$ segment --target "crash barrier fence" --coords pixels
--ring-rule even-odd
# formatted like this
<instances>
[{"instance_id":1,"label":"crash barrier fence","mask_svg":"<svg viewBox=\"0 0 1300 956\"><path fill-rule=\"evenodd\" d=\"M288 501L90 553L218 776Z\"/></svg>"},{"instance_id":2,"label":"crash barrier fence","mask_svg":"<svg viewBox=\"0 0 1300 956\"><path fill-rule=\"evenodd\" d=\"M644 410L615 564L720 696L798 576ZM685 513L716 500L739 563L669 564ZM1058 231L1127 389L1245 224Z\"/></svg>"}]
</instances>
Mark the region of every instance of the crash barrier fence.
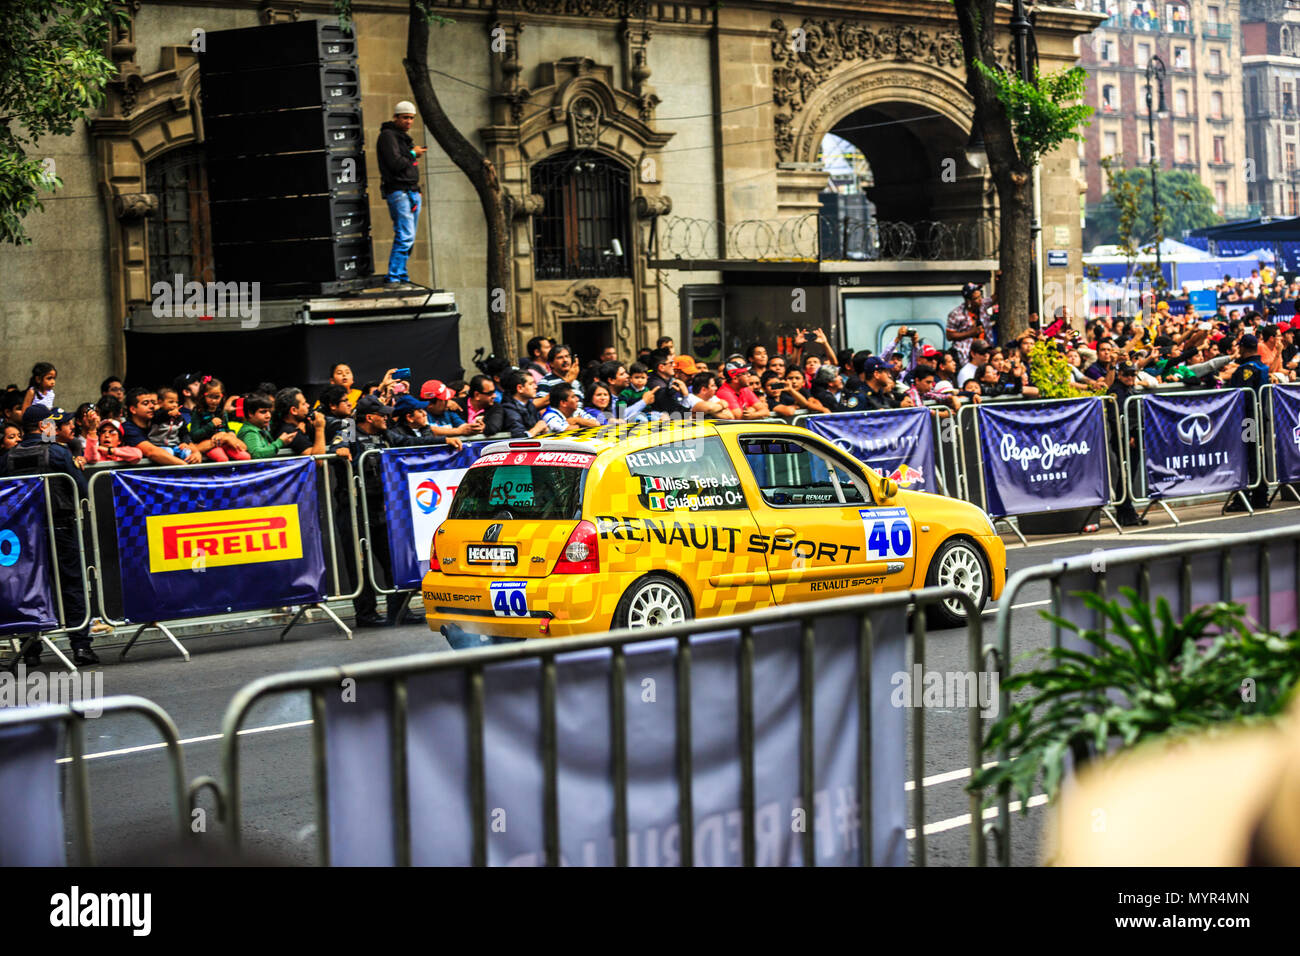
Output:
<instances>
[{"instance_id":1,"label":"crash barrier fence","mask_svg":"<svg viewBox=\"0 0 1300 956\"><path fill-rule=\"evenodd\" d=\"M1157 503L1177 525L1179 521L1166 502L1239 498L1247 511L1254 512L1244 492L1264 482L1262 446L1266 431L1274 431L1260 416L1257 393L1247 388L1186 391L1166 396L1137 393L1126 398L1122 418L1124 435L1132 435L1136 446L1126 471L1131 481L1131 500L1134 506L1148 508Z\"/></svg>"},{"instance_id":2,"label":"crash barrier fence","mask_svg":"<svg viewBox=\"0 0 1300 956\"><path fill-rule=\"evenodd\" d=\"M257 703L287 694L308 694L312 721L311 746L320 862L331 865L495 865L530 862L551 865L907 865L908 849L906 778L910 770L914 862L926 863L924 763L925 721L921 699L896 700L901 673L909 689L926 667L926 609L942 601L965 612L971 672L983 670L979 610L963 591L936 588L908 593L837 599L667 627L490 647L456 654L433 654L268 676L238 691L223 719L221 802L227 809L226 832L235 847L243 837L241 729ZM980 747L980 694L970 689L968 746L972 759ZM970 860L981 866L986 857L980 826L970 828ZM979 819L980 795L972 793L972 819Z\"/></svg>"},{"instance_id":3,"label":"crash barrier fence","mask_svg":"<svg viewBox=\"0 0 1300 956\"><path fill-rule=\"evenodd\" d=\"M183 469L121 469L99 472L91 477L89 498L94 560L92 567L101 617L114 626L139 625L121 651L123 659L145 630L156 627L187 661L190 655L166 623L243 611L261 611L297 605L296 614L280 634L281 640L310 608L318 608L350 638L352 633L325 602L354 597L360 590L360 548L351 462L335 455L187 466ZM262 563L275 573L255 574Z\"/></svg>"},{"instance_id":4,"label":"crash barrier fence","mask_svg":"<svg viewBox=\"0 0 1300 956\"><path fill-rule=\"evenodd\" d=\"M192 838L189 809L193 798L187 788L183 754L175 722L156 703L136 696L115 696L64 704L0 709L0 806L4 806L5 824L0 830L0 867L31 866L93 865L95 861L90 787L85 740L85 721L111 714L136 714L148 721L157 731L167 753L171 799L177 835L182 844ZM68 840L61 790L69 795L72 836ZM67 789L60 787L60 765L68 770ZM194 782L197 789L208 785L206 778Z\"/></svg>"},{"instance_id":5,"label":"crash barrier fence","mask_svg":"<svg viewBox=\"0 0 1300 956\"><path fill-rule=\"evenodd\" d=\"M1000 694L999 715L1010 713L1011 701L1006 682L1011 676L1012 634L1025 634L1025 616L1044 612L1106 635L1107 620L1083 604L1084 595L1095 594L1106 600L1119 597L1122 588L1133 588L1140 602L1150 607L1163 597L1177 618L1185 617L1200 606L1225 600L1244 605L1247 614L1264 630L1286 633L1300 625L1300 526L1216 537L1171 545L1129 548L1072 557L1020 570L1010 577L997 606L996 639ZM999 796L997 847L999 865L1011 865L1011 821L1008 794ZM1095 648L1053 621L1049 627L1052 648L1066 647L1091 656ZM1045 584L1050 607L1029 611L1022 606L1036 604L1028 590ZM996 755L1001 762L1011 757L1004 747ZM991 756L981 752L977 767Z\"/></svg>"},{"instance_id":6,"label":"crash barrier fence","mask_svg":"<svg viewBox=\"0 0 1300 956\"><path fill-rule=\"evenodd\" d=\"M74 667L52 639L81 630L90 623L90 601L81 500L75 480L64 473L32 476L0 478L0 637L18 638L20 655L36 640L51 650L68 669ZM68 587L80 592L83 613L74 621L64 599ZM72 502L71 512L62 516L57 513L56 496ZM81 572L79 584L67 579L70 570ZM76 545L76 561L72 560L70 537Z\"/></svg>"}]
</instances>

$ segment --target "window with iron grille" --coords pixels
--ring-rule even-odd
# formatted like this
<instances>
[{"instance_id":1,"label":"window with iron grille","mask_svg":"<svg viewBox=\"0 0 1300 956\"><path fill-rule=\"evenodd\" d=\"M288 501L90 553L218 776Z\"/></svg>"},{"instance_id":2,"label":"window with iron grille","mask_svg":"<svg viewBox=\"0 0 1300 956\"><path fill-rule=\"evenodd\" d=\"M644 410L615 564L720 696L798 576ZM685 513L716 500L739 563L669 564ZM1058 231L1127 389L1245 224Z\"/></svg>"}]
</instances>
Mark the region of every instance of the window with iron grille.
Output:
<instances>
[{"instance_id":1,"label":"window with iron grille","mask_svg":"<svg viewBox=\"0 0 1300 956\"><path fill-rule=\"evenodd\" d=\"M532 169L532 191L544 197L544 212L534 217L534 271L537 279L570 279L592 277L630 276L629 209L629 175L627 169L610 159L588 152L571 152L539 162Z\"/></svg>"},{"instance_id":2,"label":"window with iron grille","mask_svg":"<svg viewBox=\"0 0 1300 956\"><path fill-rule=\"evenodd\" d=\"M172 282L178 273L187 281L212 282L214 278L205 160L201 146L193 145L169 151L146 165L146 189L158 198L158 210L148 219L150 282Z\"/></svg>"}]
</instances>

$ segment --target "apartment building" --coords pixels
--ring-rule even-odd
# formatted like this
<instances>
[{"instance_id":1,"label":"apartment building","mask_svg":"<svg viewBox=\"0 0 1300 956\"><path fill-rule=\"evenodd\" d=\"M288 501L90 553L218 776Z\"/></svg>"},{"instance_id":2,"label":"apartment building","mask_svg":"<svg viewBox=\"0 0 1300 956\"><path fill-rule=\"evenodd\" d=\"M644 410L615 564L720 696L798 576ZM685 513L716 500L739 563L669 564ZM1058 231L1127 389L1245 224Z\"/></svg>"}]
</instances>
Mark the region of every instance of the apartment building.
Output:
<instances>
[{"instance_id":1,"label":"apartment building","mask_svg":"<svg viewBox=\"0 0 1300 956\"><path fill-rule=\"evenodd\" d=\"M1297 100L1300 89L1300 4L1292 0L1243 0L1241 12L1243 49L1242 63L1244 98L1246 153L1253 176L1248 176L1249 201L1258 204L1263 215L1282 216L1300 216L1300 169L1297 165L1298 134Z\"/></svg>"}]
</instances>

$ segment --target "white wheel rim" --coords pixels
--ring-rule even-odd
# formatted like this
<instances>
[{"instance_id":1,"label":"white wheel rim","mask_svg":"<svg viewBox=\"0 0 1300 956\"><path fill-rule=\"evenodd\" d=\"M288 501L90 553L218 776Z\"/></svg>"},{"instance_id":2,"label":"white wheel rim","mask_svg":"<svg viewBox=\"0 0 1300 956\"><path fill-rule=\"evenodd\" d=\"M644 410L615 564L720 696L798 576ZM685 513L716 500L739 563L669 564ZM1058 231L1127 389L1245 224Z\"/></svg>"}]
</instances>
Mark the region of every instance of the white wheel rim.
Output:
<instances>
[{"instance_id":1,"label":"white wheel rim","mask_svg":"<svg viewBox=\"0 0 1300 956\"><path fill-rule=\"evenodd\" d=\"M939 570L938 583L940 587L953 587L968 594L978 609L983 595L984 575L979 557L967 546L961 545L949 550L942 560ZM964 618L967 612L963 604L955 599L947 599L943 601L944 607L956 617Z\"/></svg>"},{"instance_id":2,"label":"white wheel rim","mask_svg":"<svg viewBox=\"0 0 1300 956\"><path fill-rule=\"evenodd\" d=\"M650 583L641 587L634 595L630 605L628 622L630 628L648 628L668 626L686 622L685 608L681 599L673 589L661 583Z\"/></svg>"}]
</instances>

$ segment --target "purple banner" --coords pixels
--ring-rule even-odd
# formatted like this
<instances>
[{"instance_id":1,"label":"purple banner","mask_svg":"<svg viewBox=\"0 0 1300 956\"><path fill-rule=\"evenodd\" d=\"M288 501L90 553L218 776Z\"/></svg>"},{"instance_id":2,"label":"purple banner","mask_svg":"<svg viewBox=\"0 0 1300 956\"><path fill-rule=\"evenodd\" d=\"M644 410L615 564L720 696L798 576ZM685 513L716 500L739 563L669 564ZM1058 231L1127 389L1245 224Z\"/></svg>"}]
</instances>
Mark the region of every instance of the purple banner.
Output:
<instances>
[{"instance_id":1,"label":"purple banner","mask_svg":"<svg viewBox=\"0 0 1300 956\"><path fill-rule=\"evenodd\" d=\"M826 438L856 459L872 468L883 477L895 480L902 489L943 494L943 490L936 471L934 430L930 410L925 407L899 410L839 413L812 416L804 420L804 424L814 433Z\"/></svg>"},{"instance_id":2,"label":"purple banner","mask_svg":"<svg viewBox=\"0 0 1300 956\"><path fill-rule=\"evenodd\" d=\"M1270 390L1272 397L1272 410L1277 467L1276 481L1285 482L1300 482L1300 386L1276 386Z\"/></svg>"},{"instance_id":3,"label":"purple banner","mask_svg":"<svg viewBox=\"0 0 1300 956\"><path fill-rule=\"evenodd\" d=\"M0 481L0 635L51 630L58 627L56 599L53 594L50 546L42 478L19 478Z\"/></svg>"},{"instance_id":4,"label":"purple banner","mask_svg":"<svg viewBox=\"0 0 1300 956\"><path fill-rule=\"evenodd\" d=\"M1219 394L1161 397L1150 395L1143 397L1142 419L1148 497L1155 499L1230 492L1246 488L1249 484L1247 456L1250 448L1243 439L1247 399L1241 389L1232 389Z\"/></svg>"},{"instance_id":5,"label":"purple banner","mask_svg":"<svg viewBox=\"0 0 1300 956\"><path fill-rule=\"evenodd\" d=\"M988 514L996 517L1100 506L1109 500L1106 469L1108 459L1102 398L1088 398L1073 401L978 408Z\"/></svg>"}]
</instances>

